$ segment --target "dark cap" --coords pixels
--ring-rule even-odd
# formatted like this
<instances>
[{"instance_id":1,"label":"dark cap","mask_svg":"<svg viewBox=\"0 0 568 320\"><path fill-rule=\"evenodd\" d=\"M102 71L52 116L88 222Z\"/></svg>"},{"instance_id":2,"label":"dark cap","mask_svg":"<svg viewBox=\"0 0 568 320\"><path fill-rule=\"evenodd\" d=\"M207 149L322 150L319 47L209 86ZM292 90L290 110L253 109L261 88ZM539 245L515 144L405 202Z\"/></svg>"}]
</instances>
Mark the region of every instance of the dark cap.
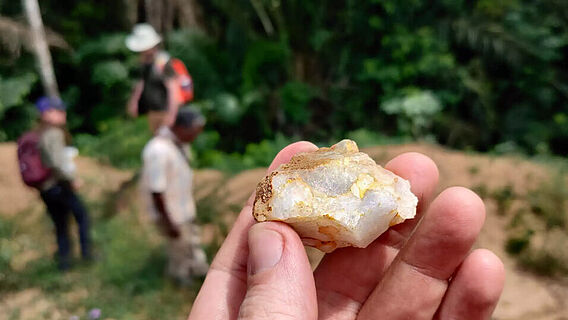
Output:
<instances>
[{"instance_id":1,"label":"dark cap","mask_svg":"<svg viewBox=\"0 0 568 320\"><path fill-rule=\"evenodd\" d=\"M206 122L205 118L199 111L194 108L188 107L180 108L175 119L174 127L180 127L191 128L199 126L204 126Z\"/></svg>"},{"instance_id":2,"label":"dark cap","mask_svg":"<svg viewBox=\"0 0 568 320\"><path fill-rule=\"evenodd\" d=\"M66 110L66 106L63 101L59 98L58 98L43 96L36 101L36 107L39 112L42 113L48 110L53 109L64 111Z\"/></svg>"}]
</instances>

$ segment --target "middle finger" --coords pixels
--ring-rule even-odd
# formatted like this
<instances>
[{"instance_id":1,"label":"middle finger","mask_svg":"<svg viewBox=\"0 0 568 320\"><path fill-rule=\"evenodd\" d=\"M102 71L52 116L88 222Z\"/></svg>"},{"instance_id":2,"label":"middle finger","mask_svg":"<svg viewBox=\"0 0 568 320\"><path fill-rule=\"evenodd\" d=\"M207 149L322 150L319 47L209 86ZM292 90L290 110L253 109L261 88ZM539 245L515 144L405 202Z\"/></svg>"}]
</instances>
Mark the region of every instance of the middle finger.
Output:
<instances>
[{"instance_id":1,"label":"middle finger","mask_svg":"<svg viewBox=\"0 0 568 320\"><path fill-rule=\"evenodd\" d=\"M465 258L478 235L484 222L485 212L482 200L470 190L458 187L454 187L445 190L434 201L423 220L389 268L381 281L371 294L358 315L358 319L375 319L379 317L387 319L432 319L444 295L448 285L448 281Z\"/></svg>"},{"instance_id":2,"label":"middle finger","mask_svg":"<svg viewBox=\"0 0 568 320\"><path fill-rule=\"evenodd\" d=\"M391 160L385 167L400 176L410 181L412 191L419 199L417 217L389 230L365 249L355 248L343 248L325 256L314 274L317 290L320 319L354 319L362 304L380 280L386 269L398 252L398 243L404 242L426 208L436 187L438 179L438 171L436 166L430 158L418 153L405 153Z\"/></svg>"}]
</instances>

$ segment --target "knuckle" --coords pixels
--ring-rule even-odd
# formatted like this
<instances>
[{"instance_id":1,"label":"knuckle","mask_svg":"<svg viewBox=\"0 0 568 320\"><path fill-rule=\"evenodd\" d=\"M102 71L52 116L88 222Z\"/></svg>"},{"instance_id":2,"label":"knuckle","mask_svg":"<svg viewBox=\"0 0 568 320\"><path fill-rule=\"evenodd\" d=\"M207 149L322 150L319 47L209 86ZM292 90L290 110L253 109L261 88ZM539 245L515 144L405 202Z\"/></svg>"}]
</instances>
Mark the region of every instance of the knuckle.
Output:
<instances>
[{"instance_id":1,"label":"knuckle","mask_svg":"<svg viewBox=\"0 0 568 320\"><path fill-rule=\"evenodd\" d=\"M271 319L276 320L302 319L301 308L300 306L295 306L294 301L289 301L282 292L277 292L266 286L262 286L256 290L250 290L242 304L239 311L238 319L245 320L267 320Z\"/></svg>"}]
</instances>

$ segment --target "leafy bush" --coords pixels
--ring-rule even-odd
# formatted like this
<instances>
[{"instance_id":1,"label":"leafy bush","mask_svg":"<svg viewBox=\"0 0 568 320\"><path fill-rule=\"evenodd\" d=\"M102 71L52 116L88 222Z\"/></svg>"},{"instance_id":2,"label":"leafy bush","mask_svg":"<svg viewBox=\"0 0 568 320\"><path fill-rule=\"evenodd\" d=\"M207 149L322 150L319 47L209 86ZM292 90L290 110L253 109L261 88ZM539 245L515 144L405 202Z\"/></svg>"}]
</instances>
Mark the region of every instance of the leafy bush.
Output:
<instances>
[{"instance_id":1,"label":"leafy bush","mask_svg":"<svg viewBox=\"0 0 568 320\"><path fill-rule=\"evenodd\" d=\"M523 235L510 237L507 241L505 248L507 252L513 255L517 255L529 248L531 238L534 233L534 231L528 228Z\"/></svg>"},{"instance_id":2,"label":"leafy bush","mask_svg":"<svg viewBox=\"0 0 568 320\"><path fill-rule=\"evenodd\" d=\"M287 80L289 73L289 67L288 65L291 53L289 48L286 43L269 41L258 41L251 44L247 52L243 65L243 89L250 90L260 86L263 87L276 88Z\"/></svg>"},{"instance_id":3,"label":"leafy bush","mask_svg":"<svg viewBox=\"0 0 568 320\"><path fill-rule=\"evenodd\" d=\"M392 115L397 115L398 127L400 132L404 135L411 135L414 137L423 137L430 127L436 114L442 110L442 106L438 98L430 92L426 91L417 91L411 90L408 95L401 98L395 98L388 100L381 104L381 109L386 113Z\"/></svg>"},{"instance_id":4,"label":"leafy bush","mask_svg":"<svg viewBox=\"0 0 568 320\"><path fill-rule=\"evenodd\" d=\"M264 140L259 143L251 143L246 146L246 150L243 154L233 153L228 154L218 150L205 150L198 152L197 166L203 168L213 168L228 172L235 173L244 170L260 167L265 167L269 166L273 159L279 151L293 141L279 134L275 140Z\"/></svg>"},{"instance_id":5,"label":"leafy bush","mask_svg":"<svg viewBox=\"0 0 568 320\"><path fill-rule=\"evenodd\" d=\"M359 148L369 147L378 145L393 144L401 144L409 141L409 139L402 137L389 137L380 133L366 129L362 128L357 130L349 132L345 135L345 138L350 139L356 142ZM336 143L338 141L331 141L330 144Z\"/></svg>"},{"instance_id":6,"label":"leafy bush","mask_svg":"<svg viewBox=\"0 0 568 320\"><path fill-rule=\"evenodd\" d=\"M116 120L105 122L99 127L102 133L97 136L84 134L76 136L75 143L82 154L95 158L119 168L128 168L133 169L140 168L142 164L141 154L145 145L151 138L146 119L143 117L133 121ZM219 132L208 130L200 135L192 145L192 166L196 168L212 168L235 173L243 170L261 167L267 167L278 152L293 141L280 134L273 140L264 140L259 143L248 143L243 154L235 153L227 153L215 148L220 140Z\"/></svg>"},{"instance_id":7,"label":"leafy bush","mask_svg":"<svg viewBox=\"0 0 568 320\"><path fill-rule=\"evenodd\" d=\"M25 104L25 98L30 92L32 87L38 79L36 75L29 73L20 76L4 79L0 76L0 115L2 115L2 112L8 108L15 106Z\"/></svg>"},{"instance_id":8,"label":"leafy bush","mask_svg":"<svg viewBox=\"0 0 568 320\"><path fill-rule=\"evenodd\" d=\"M140 118L134 121L125 121L118 119L102 123L100 129L102 133L98 136L94 136L85 134L76 136L75 143L82 154L95 158L119 168L139 168L141 165L141 154L144 147L151 137L147 122L145 118Z\"/></svg>"},{"instance_id":9,"label":"leafy bush","mask_svg":"<svg viewBox=\"0 0 568 320\"><path fill-rule=\"evenodd\" d=\"M565 2L539 0L502 2L479 0L471 2L463 1L347 1L327 2L319 0L278 2L262 1L273 27L271 32L258 20L257 10L246 1L219 1L193 3L206 18L198 29L169 31L164 36L164 47L174 56L185 62L194 79L196 102L206 106L209 128L222 136L216 148L226 153L244 152L247 144L275 138L278 133L310 140L336 140L357 129L378 130L384 135L431 139L453 147L484 151L568 154L568 114L565 101L568 84L564 71L568 49L568 25L562 13L567 9ZM75 133L98 134L106 121L122 117L138 63L137 56L126 49L124 40L134 21L145 20L132 2L101 0L95 4L87 0L60 2L47 0L41 3L47 26L59 32L74 48L69 51L53 50L55 68L62 93L69 102L70 128ZM37 82L19 86L26 101L10 108L0 105L0 114L9 112L9 118L0 119L0 140L12 139L30 124L28 110L18 110L42 94ZM21 81L21 76L36 71L32 55L22 54L20 59L0 58L1 81ZM14 18L22 12L18 2L5 2L0 7L3 16ZM174 18L166 25L178 25Z\"/></svg>"},{"instance_id":10,"label":"leafy bush","mask_svg":"<svg viewBox=\"0 0 568 320\"><path fill-rule=\"evenodd\" d=\"M0 141L4 141L17 138L22 133L31 127L35 121L36 115L33 107L26 99L38 79L37 76L31 73L26 73L21 75L7 78L0 77Z\"/></svg>"},{"instance_id":11,"label":"leafy bush","mask_svg":"<svg viewBox=\"0 0 568 320\"><path fill-rule=\"evenodd\" d=\"M312 112L309 107L309 103L316 95L316 89L302 82L287 82L280 90L281 105L287 120L290 124L301 125L305 125L311 120Z\"/></svg>"},{"instance_id":12,"label":"leafy bush","mask_svg":"<svg viewBox=\"0 0 568 320\"><path fill-rule=\"evenodd\" d=\"M166 40L167 49L170 54L184 62L193 79L196 100L214 98L216 94L227 90L227 87L232 87L235 75L230 72L224 72L226 67L226 61L230 61L231 55L219 49L214 41L205 34L196 30L178 30L169 34Z\"/></svg>"},{"instance_id":13,"label":"leafy bush","mask_svg":"<svg viewBox=\"0 0 568 320\"><path fill-rule=\"evenodd\" d=\"M111 60L97 63L94 67L92 78L93 84L101 85L106 88L111 88L116 85L126 82L128 82L128 70L121 61L115 60Z\"/></svg>"}]
</instances>

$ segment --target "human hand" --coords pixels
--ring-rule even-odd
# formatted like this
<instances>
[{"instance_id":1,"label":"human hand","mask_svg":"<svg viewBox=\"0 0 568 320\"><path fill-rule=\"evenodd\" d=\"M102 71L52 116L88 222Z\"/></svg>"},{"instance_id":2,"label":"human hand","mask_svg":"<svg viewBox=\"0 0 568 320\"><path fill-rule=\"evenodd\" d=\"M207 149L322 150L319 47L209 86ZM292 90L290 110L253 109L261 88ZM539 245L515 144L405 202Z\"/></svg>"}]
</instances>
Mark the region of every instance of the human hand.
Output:
<instances>
[{"instance_id":1,"label":"human hand","mask_svg":"<svg viewBox=\"0 0 568 320\"><path fill-rule=\"evenodd\" d=\"M166 236L172 239L176 239L180 237L181 235L179 230L175 225L170 222L166 221L162 218L158 223L159 228L165 235Z\"/></svg>"},{"instance_id":2,"label":"human hand","mask_svg":"<svg viewBox=\"0 0 568 320\"><path fill-rule=\"evenodd\" d=\"M139 117L138 116L138 111L137 106L132 106L127 109L127 113L130 117L135 118Z\"/></svg>"},{"instance_id":3,"label":"human hand","mask_svg":"<svg viewBox=\"0 0 568 320\"><path fill-rule=\"evenodd\" d=\"M178 228L172 224L166 224L166 234L169 238L173 239L177 239L181 236L180 232Z\"/></svg>"},{"instance_id":4,"label":"human hand","mask_svg":"<svg viewBox=\"0 0 568 320\"><path fill-rule=\"evenodd\" d=\"M293 229L284 223L268 222L255 224L251 214L254 195L250 197L213 262L203 285L193 305L189 319L457 319L489 319L498 301L504 282L504 269L501 261L491 251L480 249L470 250L484 222L485 210L482 200L470 190L458 187L448 188L432 200L438 179L438 169L431 159L417 153L405 153L391 160L385 167L411 182L412 192L419 198L416 218L391 228L366 248L342 248L326 255L313 274L300 239ZM296 153L316 150L315 145L300 141L285 148L276 156L268 171L287 161Z\"/></svg>"}]
</instances>

